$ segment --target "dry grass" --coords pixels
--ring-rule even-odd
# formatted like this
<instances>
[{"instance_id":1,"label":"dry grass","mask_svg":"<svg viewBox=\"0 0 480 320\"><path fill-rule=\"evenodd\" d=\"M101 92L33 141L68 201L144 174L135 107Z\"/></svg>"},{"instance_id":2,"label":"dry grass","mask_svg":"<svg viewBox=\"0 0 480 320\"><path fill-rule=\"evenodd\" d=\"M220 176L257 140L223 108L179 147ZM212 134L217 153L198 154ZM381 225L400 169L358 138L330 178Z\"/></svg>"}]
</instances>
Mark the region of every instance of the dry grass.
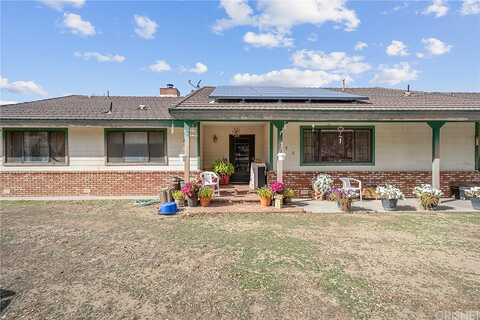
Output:
<instances>
[{"instance_id":1,"label":"dry grass","mask_svg":"<svg viewBox=\"0 0 480 320\"><path fill-rule=\"evenodd\" d=\"M15 319L275 319L284 318L307 319L431 319L443 312L480 311L480 215L466 214L396 214L374 215L240 214L183 218L163 218L155 215L152 208L135 208L129 202L113 201L88 202L1 202L1 289L11 291L9 296L2 297L2 318Z\"/></svg>"}]
</instances>

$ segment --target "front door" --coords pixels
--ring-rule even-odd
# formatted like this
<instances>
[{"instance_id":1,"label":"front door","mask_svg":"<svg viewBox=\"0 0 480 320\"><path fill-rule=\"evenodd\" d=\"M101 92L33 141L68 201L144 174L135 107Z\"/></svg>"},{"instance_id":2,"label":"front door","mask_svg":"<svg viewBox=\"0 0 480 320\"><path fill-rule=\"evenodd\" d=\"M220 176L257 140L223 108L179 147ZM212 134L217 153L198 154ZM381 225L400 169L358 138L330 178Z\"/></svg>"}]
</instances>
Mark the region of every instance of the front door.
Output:
<instances>
[{"instance_id":1,"label":"front door","mask_svg":"<svg viewBox=\"0 0 480 320\"><path fill-rule=\"evenodd\" d=\"M250 178L250 165L255 159L255 135L240 135L238 136L230 135L229 139L230 157L230 162L235 166L235 171L230 180L235 183L248 183Z\"/></svg>"}]
</instances>

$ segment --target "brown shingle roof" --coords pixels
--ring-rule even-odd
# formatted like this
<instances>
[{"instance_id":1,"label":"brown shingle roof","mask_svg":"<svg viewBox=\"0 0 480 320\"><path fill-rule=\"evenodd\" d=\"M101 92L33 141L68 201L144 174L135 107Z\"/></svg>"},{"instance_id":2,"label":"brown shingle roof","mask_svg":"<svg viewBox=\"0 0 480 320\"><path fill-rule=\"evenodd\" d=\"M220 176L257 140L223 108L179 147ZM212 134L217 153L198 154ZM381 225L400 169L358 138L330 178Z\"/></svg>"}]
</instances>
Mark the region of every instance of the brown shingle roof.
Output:
<instances>
[{"instance_id":1,"label":"brown shingle roof","mask_svg":"<svg viewBox=\"0 0 480 320\"><path fill-rule=\"evenodd\" d=\"M171 119L168 108L182 100L182 97L130 96L113 96L109 97L99 96L93 96L72 95L68 96L22 103L6 105L0 107L0 119L51 119L100 120L115 119L142 120ZM110 103L112 103L112 113L107 113L110 107ZM141 105L145 106L143 110L139 107Z\"/></svg>"},{"instance_id":2,"label":"brown shingle roof","mask_svg":"<svg viewBox=\"0 0 480 320\"><path fill-rule=\"evenodd\" d=\"M321 110L342 109L369 109L373 110L380 109L394 110L429 109L450 109L454 110L463 109L480 109L480 93L441 93L435 92L413 91L406 94L404 90L384 88L347 88L345 92L369 97L368 101L344 102L284 102L223 102L211 101L208 96L216 87L203 87L179 103L175 108L182 109L196 108L203 109L290 109L317 109ZM341 91L343 89L335 88L329 88L333 90Z\"/></svg>"}]
</instances>

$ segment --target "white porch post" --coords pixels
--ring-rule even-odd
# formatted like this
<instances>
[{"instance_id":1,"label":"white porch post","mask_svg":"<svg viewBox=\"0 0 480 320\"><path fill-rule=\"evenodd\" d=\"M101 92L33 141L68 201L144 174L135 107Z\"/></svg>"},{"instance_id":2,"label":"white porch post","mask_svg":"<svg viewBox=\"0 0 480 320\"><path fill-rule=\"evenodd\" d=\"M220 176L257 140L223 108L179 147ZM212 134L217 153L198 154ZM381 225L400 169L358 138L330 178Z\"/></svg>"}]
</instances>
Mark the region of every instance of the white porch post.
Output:
<instances>
[{"instance_id":1,"label":"white porch post","mask_svg":"<svg viewBox=\"0 0 480 320\"><path fill-rule=\"evenodd\" d=\"M277 153L278 151L277 158L277 181L279 182L283 182L283 168L286 155L284 152L284 143L283 139L284 135L284 130L286 123L287 122L282 120L280 121L275 121L273 122L277 129Z\"/></svg>"},{"instance_id":2,"label":"white porch post","mask_svg":"<svg viewBox=\"0 0 480 320\"><path fill-rule=\"evenodd\" d=\"M190 124L188 121L184 121L184 179L185 183L189 182L190 180Z\"/></svg>"},{"instance_id":3,"label":"white porch post","mask_svg":"<svg viewBox=\"0 0 480 320\"><path fill-rule=\"evenodd\" d=\"M440 176L440 131L441 127L445 124L445 121L431 121L427 123L432 129L432 188L440 189L441 185Z\"/></svg>"}]
</instances>

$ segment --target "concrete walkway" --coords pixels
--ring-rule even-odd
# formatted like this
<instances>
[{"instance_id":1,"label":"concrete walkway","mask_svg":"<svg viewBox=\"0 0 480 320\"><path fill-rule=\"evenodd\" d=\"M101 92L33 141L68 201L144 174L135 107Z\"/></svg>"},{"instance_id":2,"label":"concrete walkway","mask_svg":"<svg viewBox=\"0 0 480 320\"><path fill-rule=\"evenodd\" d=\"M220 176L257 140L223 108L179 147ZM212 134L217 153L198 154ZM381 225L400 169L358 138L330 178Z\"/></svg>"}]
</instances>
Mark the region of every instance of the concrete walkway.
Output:
<instances>
[{"instance_id":1,"label":"concrete walkway","mask_svg":"<svg viewBox=\"0 0 480 320\"><path fill-rule=\"evenodd\" d=\"M309 200L300 200L295 201L295 205L302 207L308 212L315 213L341 213L342 211L337 207L336 202L331 201ZM441 202L435 212L475 212L480 213L480 212L473 209L469 200L457 200L444 198ZM383 208L380 200L365 200L361 201L355 201L352 205L352 212L358 212L383 213L392 211L385 211ZM425 212L419 204L419 199L409 198L404 200L399 200L396 212Z\"/></svg>"}]
</instances>

